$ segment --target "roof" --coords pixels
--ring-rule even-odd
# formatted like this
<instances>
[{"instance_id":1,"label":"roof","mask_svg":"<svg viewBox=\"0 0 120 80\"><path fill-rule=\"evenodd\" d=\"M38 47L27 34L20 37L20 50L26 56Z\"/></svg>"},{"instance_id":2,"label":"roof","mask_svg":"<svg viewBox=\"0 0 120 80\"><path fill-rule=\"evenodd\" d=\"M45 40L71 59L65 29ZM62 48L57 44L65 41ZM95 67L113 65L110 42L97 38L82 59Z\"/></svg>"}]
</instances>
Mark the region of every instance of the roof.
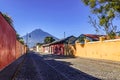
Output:
<instances>
[{"instance_id":1,"label":"roof","mask_svg":"<svg viewBox=\"0 0 120 80\"><path fill-rule=\"evenodd\" d=\"M77 38L74 36L69 36L69 37L56 41L52 42L52 44L61 43L70 43L70 44Z\"/></svg>"},{"instance_id":2,"label":"roof","mask_svg":"<svg viewBox=\"0 0 120 80\"><path fill-rule=\"evenodd\" d=\"M50 45L52 43L47 43L49 44L44 44L41 46L45 47Z\"/></svg>"},{"instance_id":3,"label":"roof","mask_svg":"<svg viewBox=\"0 0 120 80\"><path fill-rule=\"evenodd\" d=\"M83 35L92 39L96 41L100 40L99 39L99 37L104 36L106 35L102 35L90 34L83 34Z\"/></svg>"},{"instance_id":4,"label":"roof","mask_svg":"<svg viewBox=\"0 0 120 80\"><path fill-rule=\"evenodd\" d=\"M66 43L73 44L73 43L76 39L76 37L74 36L69 36L69 37L59 40L52 42L53 43L44 44L43 47L48 46L53 44L62 43Z\"/></svg>"}]
</instances>

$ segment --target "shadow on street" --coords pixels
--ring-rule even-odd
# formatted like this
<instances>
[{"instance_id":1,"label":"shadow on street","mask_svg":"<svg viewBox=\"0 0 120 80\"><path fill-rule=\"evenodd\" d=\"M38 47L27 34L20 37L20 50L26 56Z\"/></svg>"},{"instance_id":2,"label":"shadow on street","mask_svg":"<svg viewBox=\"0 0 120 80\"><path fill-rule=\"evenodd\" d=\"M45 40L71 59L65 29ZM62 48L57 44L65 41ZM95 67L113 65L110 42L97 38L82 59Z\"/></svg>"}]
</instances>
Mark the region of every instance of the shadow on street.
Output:
<instances>
[{"instance_id":1,"label":"shadow on street","mask_svg":"<svg viewBox=\"0 0 120 80\"><path fill-rule=\"evenodd\" d=\"M59 56L57 55L50 55L52 54L46 55L42 55L32 52L29 53L29 54L21 56L21 57L5 68L0 72L0 80L99 80L101 80L90 75L78 70L74 68L70 67L70 65L73 65L69 62L61 61L57 61L53 59L63 59L67 58L68 59L72 57ZM22 65L22 66L19 65L23 64ZM17 71L17 75L16 73ZM14 79L13 78L14 76Z\"/></svg>"}]
</instances>

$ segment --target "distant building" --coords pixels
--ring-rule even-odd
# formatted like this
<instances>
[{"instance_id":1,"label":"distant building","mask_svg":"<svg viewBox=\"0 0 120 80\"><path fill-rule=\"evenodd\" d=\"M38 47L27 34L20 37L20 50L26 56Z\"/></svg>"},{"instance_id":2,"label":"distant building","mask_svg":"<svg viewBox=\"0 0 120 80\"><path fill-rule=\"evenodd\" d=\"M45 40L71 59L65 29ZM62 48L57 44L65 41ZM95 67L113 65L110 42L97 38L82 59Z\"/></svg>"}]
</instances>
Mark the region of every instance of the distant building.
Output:
<instances>
[{"instance_id":1,"label":"distant building","mask_svg":"<svg viewBox=\"0 0 120 80\"><path fill-rule=\"evenodd\" d=\"M102 35L90 34L81 34L76 40L77 42L84 43L84 39L86 39L90 41L90 42L95 41L99 41L99 37L105 36L106 35Z\"/></svg>"},{"instance_id":2,"label":"distant building","mask_svg":"<svg viewBox=\"0 0 120 80\"><path fill-rule=\"evenodd\" d=\"M118 39L119 38L120 40L120 31L119 31L117 32L116 33L116 38Z\"/></svg>"},{"instance_id":3,"label":"distant building","mask_svg":"<svg viewBox=\"0 0 120 80\"><path fill-rule=\"evenodd\" d=\"M42 45L43 49L42 48L43 53L48 53L60 55L64 55L68 54L67 50L68 52L68 44L74 44L74 42L76 39L77 38L73 36L69 36L69 37L56 41L55 41L51 43Z\"/></svg>"},{"instance_id":4,"label":"distant building","mask_svg":"<svg viewBox=\"0 0 120 80\"><path fill-rule=\"evenodd\" d=\"M44 47L42 49L43 53L50 53L50 45L51 47L50 42L49 44L45 44L41 46Z\"/></svg>"}]
</instances>

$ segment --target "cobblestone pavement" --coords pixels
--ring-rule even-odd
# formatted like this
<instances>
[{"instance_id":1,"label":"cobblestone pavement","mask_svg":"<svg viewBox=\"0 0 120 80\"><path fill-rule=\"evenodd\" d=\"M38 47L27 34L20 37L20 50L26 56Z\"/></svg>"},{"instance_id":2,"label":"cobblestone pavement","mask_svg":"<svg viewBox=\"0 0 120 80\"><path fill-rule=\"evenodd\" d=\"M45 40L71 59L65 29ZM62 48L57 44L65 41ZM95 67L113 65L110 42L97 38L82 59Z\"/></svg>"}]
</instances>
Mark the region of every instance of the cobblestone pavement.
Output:
<instances>
[{"instance_id":1,"label":"cobblestone pavement","mask_svg":"<svg viewBox=\"0 0 120 80\"><path fill-rule=\"evenodd\" d=\"M56 61L48 59L49 60L43 60L45 59L37 54L30 53L26 58L26 59L23 65L19 71L18 69L18 73L15 75L14 80L98 80L98 79L86 74L82 72L80 72L66 65L62 64L58 64ZM58 66L60 67L57 67ZM60 69L57 69L58 68Z\"/></svg>"},{"instance_id":2,"label":"cobblestone pavement","mask_svg":"<svg viewBox=\"0 0 120 80\"><path fill-rule=\"evenodd\" d=\"M10 73L6 73L6 75L3 74L1 74L6 72L2 71L1 71L0 75L3 75L1 76L0 76L0 80L98 80L100 79L98 79L80 71L77 71L79 70L73 68L68 65L63 65L65 64L61 63L49 58L43 58L45 57L34 53L30 53L28 54L27 54L24 60L23 60L21 65L18 66L20 67L15 67L16 69L14 70L16 70L13 74L12 76L11 74L12 77L5 79L5 78L3 79L3 77L8 77L7 74L9 74ZM13 66L8 69L9 72L9 69L15 66L14 64Z\"/></svg>"},{"instance_id":3,"label":"cobblestone pavement","mask_svg":"<svg viewBox=\"0 0 120 80\"><path fill-rule=\"evenodd\" d=\"M54 60L46 60L46 62L58 71L63 74L69 79L67 80L101 80L85 73L71 67L67 65L65 65L61 63Z\"/></svg>"},{"instance_id":4,"label":"cobblestone pavement","mask_svg":"<svg viewBox=\"0 0 120 80\"><path fill-rule=\"evenodd\" d=\"M58 62L63 64L68 65L72 67L88 74L100 79L105 80L120 80L120 62L113 61L101 60L94 59L80 58L76 57L78 58L74 58L66 57L62 56L60 57L56 55L46 54L40 56L44 57L45 60L50 59L56 60Z\"/></svg>"},{"instance_id":5,"label":"cobblestone pavement","mask_svg":"<svg viewBox=\"0 0 120 80\"><path fill-rule=\"evenodd\" d=\"M24 55L22 56L15 61L11 64L5 68L1 71L0 72L0 80L11 80L13 78L13 74L14 75L16 70L17 70L24 60L26 55Z\"/></svg>"},{"instance_id":6,"label":"cobblestone pavement","mask_svg":"<svg viewBox=\"0 0 120 80\"><path fill-rule=\"evenodd\" d=\"M29 53L26 58L26 59L23 64L23 66L19 69L17 74L14 76L13 80L67 80L66 77L65 77L60 74L55 70L50 67L43 61L41 57L36 54L30 53Z\"/></svg>"}]
</instances>

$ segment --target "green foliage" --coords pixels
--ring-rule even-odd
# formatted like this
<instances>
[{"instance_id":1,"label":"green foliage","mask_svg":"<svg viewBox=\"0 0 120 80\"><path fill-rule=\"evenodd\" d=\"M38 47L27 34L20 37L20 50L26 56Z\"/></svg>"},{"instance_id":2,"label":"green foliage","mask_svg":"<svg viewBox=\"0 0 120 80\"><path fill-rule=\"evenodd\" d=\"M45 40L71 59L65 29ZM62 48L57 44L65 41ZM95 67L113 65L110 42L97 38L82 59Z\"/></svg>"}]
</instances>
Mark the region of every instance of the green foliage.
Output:
<instances>
[{"instance_id":1,"label":"green foliage","mask_svg":"<svg viewBox=\"0 0 120 80\"><path fill-rule=\"evenodd\" d=\"M112 32L111 31L108 35L110 39L115 39L116 33Z\"/></svg>"},{"instance_id":2,"label":"green foliage","mask_svg":"<svg viewBox=\"0 0 120 80\"><path fill-rule=\"evenodd\" d=\"M42 47L43 43L37 43L36 45L40 47L41 45Z\"/></svg>"},{"instance_id":3,"label":"green foliage","mask_svg":"<svg viewBox=\"0 0 120 80\"><path fill-rule=\"evenodd\" d=\"M90 7L93 8L96 6L96 0L89 0L90 2Z\"/></svg>"},{"instance_id":4,"label":"green foliage","mask_svg":"<svg viewBox=\"0 0 120 80\"><path fill-rule=\"evenodd\" d=\"M13 26L13 20L12 19L8 14L2 13L2 14L8 23Z\"/></svg>"},{"instance_id":5,"label":"green foliage","mask_svg":"<svg viewBox=\"0 0 120 80\"><path fill-rule=\"evenodd\" d=\"M20 35L18 34L16 34L17 41L18 40L20 39Z\"/></svg>"},{"instance_id":6,"label":"green foliage","mask_svg":"<svg viewBox=\"0 0 120 80\"><path fill-rule=\"evenodd\" d=\"M24 44L24 42L23 38L20 38L19 42L22 44Z\"/></svg>"},{"instance_id":7,"label":"green foliage","mask_svg":"<svg viewBox=\"0 0 120 80\"><path fill-rule=\"evenodd\" d=\"M44 42L45 44L50 43L56 40L52 37L46 37L44 40Z\"/></svg>"},{"instance_id":8,"label":"green foliage","mask_svg":"<svg viewBox=\"0 0 120 80\"><path fill-rule=\"evenodd\" d=\"M108 35L109 33L110 35L112 30L115 34L115 29L116 31L115 26L114 24L113 26L113 19L114 19L119 16L117 15L120 15L120 0L81 0L85 3L84 4L90 7L93 14L96 14L97 18L98 16L99 21L98 25L99 24L103 29L106 33Z\"/></svg>"},{"instance_id":9,"label":"green foliage","mask_svg":"<svg viewBox=\"0 0 120 80\"><path fill-rule=\"evenodd\" d=\"M100 19L100 23L98 23L102 26L107 22L107 18L106 20L105 16L102 16Z\"/></svg>"},{"instance_id":10,"label":"green foliage","mask_svg":"<svg viewBox=\"0 0 120 80\"><path fill-rule=\"evenodd\" d=\"M21 38L19 34L16 34L16 37L18 41L22 44L24 44L24 41L22 37Z\"/></svg>"},{"instance_id":11,"label":"green foliage","mask_svg":"<svg viewBox=\"0 0 120 80\"><path fill-rule=\"evenodd\" d=\"M80 38L79 36L79 42L82 43L83 43L86 38L85 36L81 36Z\"/></svg>"}]
</instances>

